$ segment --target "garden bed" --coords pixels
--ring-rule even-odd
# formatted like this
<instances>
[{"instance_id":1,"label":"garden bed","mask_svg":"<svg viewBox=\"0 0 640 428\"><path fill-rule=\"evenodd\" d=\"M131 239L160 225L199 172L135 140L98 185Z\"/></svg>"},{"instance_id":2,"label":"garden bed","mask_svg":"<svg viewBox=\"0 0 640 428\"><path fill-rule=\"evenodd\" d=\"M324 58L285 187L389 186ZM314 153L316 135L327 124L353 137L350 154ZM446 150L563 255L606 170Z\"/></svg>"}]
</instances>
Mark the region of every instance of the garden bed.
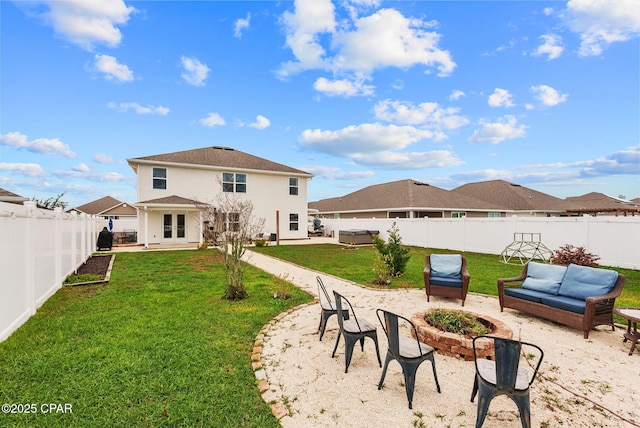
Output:
<instances>
[{"instance_id":1,"label":"garden bed","mask_svg":"<svg viewBox=\"0 0 640 428\"><path fill-rule=\"evenodd\" d=\"M111 271L115 257L112 253L111 255L103 255L93 256L88 259L77 269L75 273L68 276L63 285L74 285L72 286L94 284L108 282L110 277Z\"/></svg>"}]
</instances>

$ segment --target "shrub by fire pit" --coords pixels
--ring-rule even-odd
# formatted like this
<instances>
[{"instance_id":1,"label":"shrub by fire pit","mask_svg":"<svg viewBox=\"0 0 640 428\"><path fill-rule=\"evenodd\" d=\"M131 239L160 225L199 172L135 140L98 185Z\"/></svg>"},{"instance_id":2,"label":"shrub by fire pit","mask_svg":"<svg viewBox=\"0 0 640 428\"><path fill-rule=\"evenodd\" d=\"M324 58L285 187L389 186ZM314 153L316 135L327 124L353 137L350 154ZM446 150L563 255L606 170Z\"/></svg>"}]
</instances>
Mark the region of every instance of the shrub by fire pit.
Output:
<instances>
[{"instance_id":1,"label":"shrub by fire pit","mask_svg":"<svg viewBox=\"0 0 640 428\"><path fill-rule=\"evenodd\" d=\"M502 322L498 320L485 315L481 315L466 311L434 309L414 314L411 319L418 332L418 339L436 349L439 354L463 359L467 361L473 361L473 352L472 341L474 336L485 334L511 339L513 335L512 330ZM459 318L463 321L469 321L473 316L485 330L478 329L464 333L453 333L429 324L426 319L435 311L440 311L435 318ZM480 340L476 342L479 358L492 358L494 354L493 347L493 342L486 340Z\"/></svg>"}]
</instances>

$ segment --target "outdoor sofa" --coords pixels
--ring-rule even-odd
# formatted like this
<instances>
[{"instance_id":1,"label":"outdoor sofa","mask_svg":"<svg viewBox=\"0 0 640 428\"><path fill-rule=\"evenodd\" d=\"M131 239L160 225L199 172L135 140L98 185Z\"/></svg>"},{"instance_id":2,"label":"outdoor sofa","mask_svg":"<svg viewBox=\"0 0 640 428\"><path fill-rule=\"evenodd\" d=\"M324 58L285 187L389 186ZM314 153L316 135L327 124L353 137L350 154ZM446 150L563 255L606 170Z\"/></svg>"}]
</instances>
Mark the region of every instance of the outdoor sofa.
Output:
<instances>
[{"instance_id":1,"label":"outdoor sofa","mask_svg":"<svg viewBox=\"0 0 640 428\"><path fill-rule=\"evenodd\" d=\"M621 293L626 280L625 276L614 271L571 264L567 267L534 262L529 262L518 277L497 279L501 312L506 307L524 312L581 330L586 340L591 330L598 325L613 325L613 311L615 300Z\"/></svg>"}]
</instances>

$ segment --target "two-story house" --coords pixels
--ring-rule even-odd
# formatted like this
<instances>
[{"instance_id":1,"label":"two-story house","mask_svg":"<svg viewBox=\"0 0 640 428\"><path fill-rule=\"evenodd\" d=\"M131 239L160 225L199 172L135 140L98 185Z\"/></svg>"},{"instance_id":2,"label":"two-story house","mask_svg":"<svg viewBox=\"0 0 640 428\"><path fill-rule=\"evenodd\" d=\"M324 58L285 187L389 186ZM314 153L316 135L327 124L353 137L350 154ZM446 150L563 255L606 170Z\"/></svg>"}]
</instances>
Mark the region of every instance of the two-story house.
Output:
<instances>
[{"instance_id":1,"label":"two-story house","mask_svg":"<svg viewBox=\"0 0 640 428\"><path fill-rule=\"evenodd\" d=\"M227 147L214 146L190 150L128 159L128 163L137 175L137 203L139 226L138 242L145 244L190 243L202 242L206 230L203 212L210 207L214 207L222 194L228 192L239 198L247 198L253 203L253 216L264 219L264 236L275 234L280 239L307 239L306 219L307 215L307 182L314 176L310 173L255 156Z\"/></svg>"}]
</instances>

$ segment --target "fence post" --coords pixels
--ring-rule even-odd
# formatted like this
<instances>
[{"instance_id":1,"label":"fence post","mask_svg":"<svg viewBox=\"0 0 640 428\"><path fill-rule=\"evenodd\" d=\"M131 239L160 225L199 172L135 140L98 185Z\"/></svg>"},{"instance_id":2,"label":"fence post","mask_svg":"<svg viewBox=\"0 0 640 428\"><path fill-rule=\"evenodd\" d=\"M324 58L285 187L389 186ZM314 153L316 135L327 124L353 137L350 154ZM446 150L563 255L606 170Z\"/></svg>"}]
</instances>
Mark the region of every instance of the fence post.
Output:
<instances>
[{"instance_id":1,"label":"fence post","mask_svg":"<svg viewBox=\"0 0 640 428\"><path fill-rule=\"evenodd\" d=\"M35 291L35 268L34 235L36 211L37 206L35 201L24 201L23 203L28 209L27 215L25 235L26 244L25 249L25 287L26 305L30 315L35 314L37 309Z\"/></svg>"},{"instance_id":2,"label":"fence post","mask_svg":"<svg viewBox=\"0 0 640 428\"><path fill-rule=\"evenodd\" d=\"M55 233L54 240L54 256L55 260L54 263L56 283L57 288L61 287L64 280L62 277L62 226L62 207L55 207L54 210L54 217L55 215L54 226Z\"/></svg>"}]
</instances>

